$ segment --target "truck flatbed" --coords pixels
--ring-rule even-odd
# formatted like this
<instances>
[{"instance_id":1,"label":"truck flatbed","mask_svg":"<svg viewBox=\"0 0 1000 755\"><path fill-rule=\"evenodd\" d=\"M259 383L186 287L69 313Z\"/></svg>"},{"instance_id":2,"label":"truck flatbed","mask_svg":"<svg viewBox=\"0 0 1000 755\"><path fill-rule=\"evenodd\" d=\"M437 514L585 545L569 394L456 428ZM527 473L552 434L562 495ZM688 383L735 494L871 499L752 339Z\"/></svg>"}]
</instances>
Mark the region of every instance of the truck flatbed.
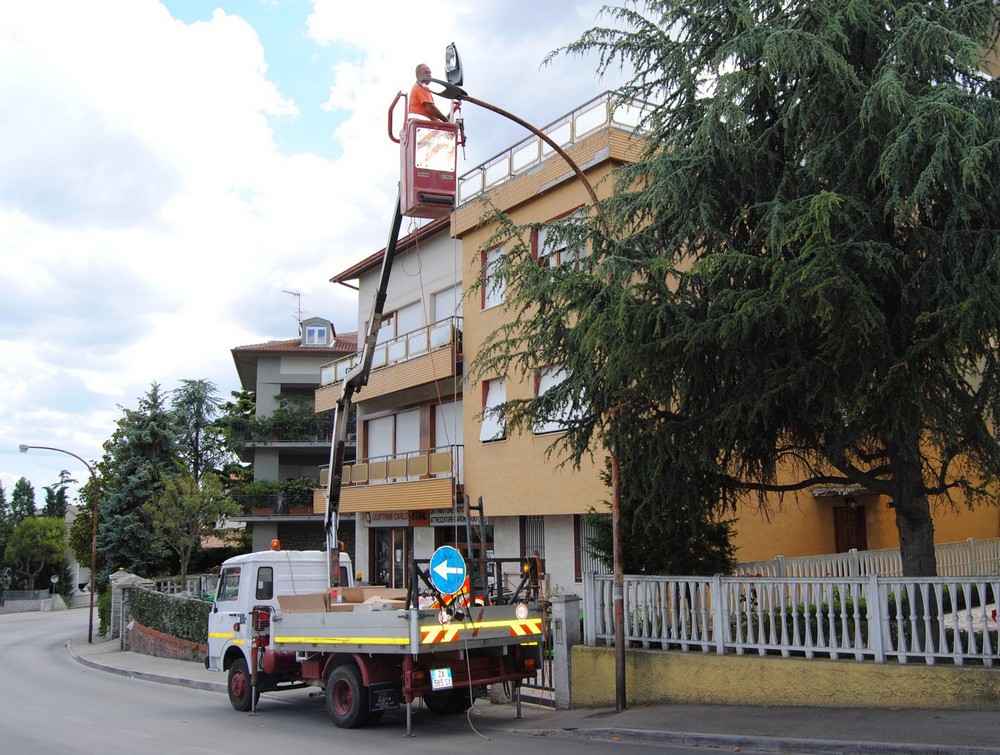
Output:
<instances>
[{"instance_id":1,"label":"truck flatbed","mask_svg":"<svg viewBox=\"0 0 1000 755\"><path fill-rule=\"evenodd\" d=\"M425 609L404 609L356 604L350 610L283 613L272 621L271 646L274 650L308 652L328 650L333 647L342 652L371 653L409 653L414 655L455 649L500 647L519 642L523 644L541 641L543 619L539 610L528 611L525 618L518 618L516 606L472 606L464 619L441 623L438 611Z\"/></svg>"}]
</instances>

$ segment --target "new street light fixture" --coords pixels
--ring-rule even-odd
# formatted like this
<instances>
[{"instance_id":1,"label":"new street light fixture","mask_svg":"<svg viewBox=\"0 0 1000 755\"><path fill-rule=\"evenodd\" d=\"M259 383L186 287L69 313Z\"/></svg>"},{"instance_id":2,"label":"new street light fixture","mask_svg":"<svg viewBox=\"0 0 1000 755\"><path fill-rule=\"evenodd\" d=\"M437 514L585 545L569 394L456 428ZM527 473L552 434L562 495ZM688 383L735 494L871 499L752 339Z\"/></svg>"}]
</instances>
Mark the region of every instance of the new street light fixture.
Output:
<instances>
[{"instance_id":1,"label":"new street light fixture","mask_svg":"<svg viewBox=\"0 0 1000 755\"><path fill-rule=\"evenodd\" d=\"M62 453L73 457L82 463L88 469L93 483L91 493L92 537L91 548L90 579L90 602L88 636L88 643L93 643L93 635L96 570L96 552L98 528L98 514L99 482L93 467L85 460L77 454L60 448L36 445L20 444L18 449L22 453L26 453L31 449L52 451Z\"/></svg>"}]
</instances>

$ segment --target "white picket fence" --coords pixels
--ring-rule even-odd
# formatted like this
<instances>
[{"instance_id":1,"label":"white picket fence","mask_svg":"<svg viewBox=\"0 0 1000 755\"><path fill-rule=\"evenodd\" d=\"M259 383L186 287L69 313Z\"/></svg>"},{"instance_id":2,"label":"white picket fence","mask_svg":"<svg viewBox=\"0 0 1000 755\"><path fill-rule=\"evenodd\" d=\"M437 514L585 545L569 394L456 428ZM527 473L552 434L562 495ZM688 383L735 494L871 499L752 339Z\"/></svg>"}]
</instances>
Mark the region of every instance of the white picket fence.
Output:
<instances>
[{"instance_id":1,"label":"white picket fence","mask_svg":"<svg viewBox=\"0 0 1000 755\"><path fill-rule=\"evenodd\" d=\"M860 551L853 549L845 553L789 558L780 557L765 561L744 562L738 565L737 574L785 577L830 577L879 575L888 576L900 576L902 572L899 548ZM997 575L1000 571L1000 538L984 540L969 539L963 542L936 544L935 549L938 576L951 577L978 575Z\"/></svg>"},{"instance_id":2,"label":"white picket fence","mask_svg":"<svg viewBox=\"0 0 1000 755\"><path fill-rule=\"evenodd\" d=\"M790 656L906 663L910 662L994 665L1000 654L1000 633L997 616L1000 580L993 560L990 574L907 579L894 574L831 575L829 569L823 576L773 576L757 572L731 577L625 576L623 586L625 646L686 651ZM613 576L586 573L583 582L584 642L589 645L614 644L613 603ZM890 559L861 559L864 568L889 563ZM824 557L816 557L807 568L814 568ZM783 566L788 569L793 559L785 559Z\"/></svg>"}]
</instances>

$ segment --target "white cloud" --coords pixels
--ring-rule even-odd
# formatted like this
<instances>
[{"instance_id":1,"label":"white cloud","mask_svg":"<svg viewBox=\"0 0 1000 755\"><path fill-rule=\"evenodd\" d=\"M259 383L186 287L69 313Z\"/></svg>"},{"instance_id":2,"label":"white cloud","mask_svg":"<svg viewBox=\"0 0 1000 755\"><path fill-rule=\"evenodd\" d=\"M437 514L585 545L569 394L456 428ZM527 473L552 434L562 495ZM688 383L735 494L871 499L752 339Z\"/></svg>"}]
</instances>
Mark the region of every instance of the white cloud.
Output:
<instances>
[{"instance_id":1,"label":"white cloud","mask_svg":"<svg viewBox=\"0 0 1000 755\"><path fill-rule=\"evenodd\" d=\"M294 33L279 38L314 49L301 57L296 90L315 91L329 121L328 143L287 155L276 144L275 129L293 129L304 113L290 93L293 72L283 72L284 89L268 65L294 57L266 47L250 12L215 10L207 20L186 24L154 0L39 0L4 4L0 12L0 271L0 479L9 488L24 473L42 490L71 459L16 454L18 442L59 446L96 460L124 405L131 408L154 380L170 391L184 378L211 378L224 395L239 385L229 351L233 346L295 336L295 301L281 289L302 291L303 314L329 316L340 331L355 329L356 303L352 293L328 283L329 277L383 246L398 178L398 148L387 138L387 109L397 91L409 89L416 62L426 62L440 76L444 47L456 41L462 54L468 92L543 126L602 90L591 63L564 59L539 71L542 57L592 24L600 2L492 1L354 4L317 0L309 17L281 18ZM465 106L469 140L465 170L524 136L519 127ZM266 5L273 21L298 6ZM246 7L220 0L221 8Z\"/></svg>"}]
</instances>

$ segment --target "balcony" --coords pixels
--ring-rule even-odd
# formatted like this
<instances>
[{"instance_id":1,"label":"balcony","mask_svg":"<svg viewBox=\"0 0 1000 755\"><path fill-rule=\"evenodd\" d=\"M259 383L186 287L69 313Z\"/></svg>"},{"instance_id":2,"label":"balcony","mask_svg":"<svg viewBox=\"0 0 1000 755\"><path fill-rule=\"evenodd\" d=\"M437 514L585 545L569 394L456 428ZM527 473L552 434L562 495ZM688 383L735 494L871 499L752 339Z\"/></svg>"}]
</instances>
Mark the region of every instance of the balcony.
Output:
<instances>
[{"instance_id":1,"label":"balcony","mask_svg":"<svg viewBox=\"0 0 1000 755\"><path fill-rule=\"evenodd\" d=\"M262 496L233 495L233 500L242 508L238 518L258 518L311 516L315 513L312 495L295 498L280 493Z\"/></svg>"},{"instance_id":2,"label":"balcony","mask_svg":"<svg viewBox=\"0 0 1000 755\"><path fill-rule=\"evenodd\" d=\"M229 436L231 444L236 448L276 444L293 445L312 445L317 444L328 445L332 439L333 422L313 420L271 420L265 417L246 420L234 420L229 425ZM353 444L356 439L356 421L352 418L348 425L348 443Z\"/></svg>"},{"instance_id":3,"label":"balcony","mask_svg":"<svg viewBox=\"0 0 1000 755\"><path fill-rule=\"evenodd\" d=\"M464 446L452 445L425 451L360 459L344 467L341 488L341 513L431 509L450 509L461 483L461 472ZM328 482L329 467L322 467L320 471L320 490L316 491L314 505L317 513L325 512L325 489Z\"/></svg>"},{"instance_id":4,"label":"balcony","mask_svg":"<svg viewBox=\"0 0 1000 755\"><path fill-rule=\"evenodd\" d=\"M377 344L373 352L372 367L367 387L356 399L357 403L458 375L462 352L461 343L461 317L451 317ZM325 411L333 408L340 393L340 386L350 370L360 362L361 354L355 354L327 364L321 368L321 387L316 392L316 411Z\"/></svg>"},{"instance_id":5,"label":"balcony","mask_svg":"<svg viewBox=\"0 0 1000 755\"><path fill-rule=\"evenodd\" d=\"M600 131L613 129L629 134L638 131L640 122L653 110L649 103L639 100L623 103L616 102L614 92L605 92L544 127L540 130L563 148L568 149ZM530 136L459 177L459 207L517 176L535 169L556 152L537 136Z\"/></svg>"},{"instance_id":6,"label":"balcony","mask_svg":"<svg viewBox=\"0 0 1000 755\"><path fill-rule=\"evenodd\" d=\"M231 498L240 506L241 511L237 518L246 519L313 516L315 512L313 503L314 491L317 483L315 478L303 477L281 481L275 480L258 480L241 483Z\"/></svg>"}]
</instances>

